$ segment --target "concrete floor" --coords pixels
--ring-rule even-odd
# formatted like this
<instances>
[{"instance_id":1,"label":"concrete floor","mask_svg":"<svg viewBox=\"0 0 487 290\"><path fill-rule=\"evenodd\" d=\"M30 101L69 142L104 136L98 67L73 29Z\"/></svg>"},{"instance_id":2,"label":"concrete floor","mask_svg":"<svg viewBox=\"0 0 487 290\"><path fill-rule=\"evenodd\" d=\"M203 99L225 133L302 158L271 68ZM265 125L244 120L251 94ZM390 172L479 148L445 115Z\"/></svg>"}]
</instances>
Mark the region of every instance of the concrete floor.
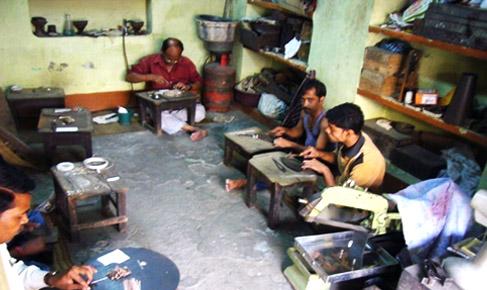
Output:
<instances>
[{"instance_id":1,"label":"concrete floor","mask_svg":"<svg viewBox=\"0 0 487 290\"><path fill-rule=\"evenodd\" d=\"M198 143L192 143L186 135L166 136L159 138L148 131L94 137L94 155L106 157L113 161L120 175L129 187L128 204L129 227L127 235L121 234L110 228L84 231L80 242L69 245L75 262L81 263L103 251L128 246L145 247L161 253L173 260L178 267L181 275L180 289L291 289L281 271L290 263L286 256L286 249L293 244L293 237L310 233L308 226L295 218L287 207L283 207L283 221L278 230L270 230L266 225L266 214L269 195L264 191L258 194L258 208L248 209L243 201L242 191L227 193L224 189L224 179L244 176L235 169L223 166L223 132L258 125L242 113L235 111L224 115L213 115L213 119L220 122L205 123L210 132L209 137ZM49 187L49 181L37 176L42 188Z\"/></svg>"}]
</instances>

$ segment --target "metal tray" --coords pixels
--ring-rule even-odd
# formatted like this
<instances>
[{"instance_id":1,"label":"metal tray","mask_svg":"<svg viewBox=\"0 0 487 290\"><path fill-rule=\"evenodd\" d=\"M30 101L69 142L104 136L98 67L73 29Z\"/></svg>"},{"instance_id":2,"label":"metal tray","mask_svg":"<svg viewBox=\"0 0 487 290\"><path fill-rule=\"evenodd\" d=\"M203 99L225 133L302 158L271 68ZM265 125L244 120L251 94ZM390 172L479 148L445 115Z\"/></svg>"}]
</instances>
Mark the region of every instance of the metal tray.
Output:
<instances>
[{"instance_id":1,"label":"metal tray","mask_svg":"<svg viewBox=\"0 0 487 290\"><path fill-rule=\"evenodd\" d=\"M376 246L371 243L366 243L363 256L363 265L355 270L351 267L343 266L339 269L332 271L325 269L320 263L320 257L326 257L331 258L336 256L344 248L347 252L349 240L360 239L360 233L352 231L345 231L345 232L317 235L298 237L295 238L295 247L313 270L327 283L335 283L343 281L347 281L359 278L373 276L393 271L395 267L398 263L397 260L388 253L382 248ZM358 250L351 247L350 250Z\"/></svg>"}]
</instances>

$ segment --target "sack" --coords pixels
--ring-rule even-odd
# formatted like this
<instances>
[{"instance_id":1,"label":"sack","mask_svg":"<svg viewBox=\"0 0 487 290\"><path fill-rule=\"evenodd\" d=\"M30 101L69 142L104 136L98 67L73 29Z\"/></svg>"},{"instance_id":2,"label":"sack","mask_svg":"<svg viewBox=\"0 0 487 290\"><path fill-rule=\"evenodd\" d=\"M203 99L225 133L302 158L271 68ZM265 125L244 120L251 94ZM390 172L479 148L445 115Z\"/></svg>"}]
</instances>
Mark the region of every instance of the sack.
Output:
<instances>
[{"instance_id":1,"label":"sack","mask_svg":"<svg viewBox=\"0 0 487 290\"><path fill-rule=\"evenodd\" d=\"M274 95L266 93L262 93L258 106L258 110L264 115L272 118L277 119L283 116L286 110L286 105L283 101L279 99Z\"/></svg>"}]
</instances>

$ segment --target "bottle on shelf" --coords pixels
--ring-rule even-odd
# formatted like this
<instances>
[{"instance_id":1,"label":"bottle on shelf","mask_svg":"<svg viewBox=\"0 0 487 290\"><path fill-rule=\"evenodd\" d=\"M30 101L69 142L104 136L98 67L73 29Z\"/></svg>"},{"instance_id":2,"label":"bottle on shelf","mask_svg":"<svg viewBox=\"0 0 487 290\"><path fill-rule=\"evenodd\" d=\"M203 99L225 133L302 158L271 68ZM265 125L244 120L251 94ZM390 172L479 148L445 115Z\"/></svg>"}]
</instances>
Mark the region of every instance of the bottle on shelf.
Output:
<instances>
[{"instance_id":1,"label":"bottle on shelf","mask_svg":"<svg viewBox=\"0 0 487 290\"><path fill-rule=\"evenodd\" d=\"M65 19L63 31L63 35L66 36L71 36L75 35L75 33L73 25L70 14L65 14Z\"/></svg>"}]
</instances>

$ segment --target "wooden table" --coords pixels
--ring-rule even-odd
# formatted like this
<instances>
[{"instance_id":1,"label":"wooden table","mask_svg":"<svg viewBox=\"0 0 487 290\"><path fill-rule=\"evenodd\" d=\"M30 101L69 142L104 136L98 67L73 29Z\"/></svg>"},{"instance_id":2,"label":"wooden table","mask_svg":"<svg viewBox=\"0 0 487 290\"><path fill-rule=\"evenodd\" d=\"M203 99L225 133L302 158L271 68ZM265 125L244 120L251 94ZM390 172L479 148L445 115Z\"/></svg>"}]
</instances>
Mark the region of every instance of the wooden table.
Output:
<instances>
[{"instance_id":1,"label":"wooden table","mask_svg":"<svg viewBox=\"0 0 487 290\"><path fill-rule=\"evenodd\" d=\"M248 207L254 207L256 200L256 186L257 181L264 182L269 188L271 196L268 217L268 224L269 228L275 228L279 222L279 212L283 195L288 188L298 185L303 187L304 193L307 196L312 194L314 190L318 176L314 173L310 171L294 171L286 167L280 162L280 158L287 155L287 153L281 152L271 152L253 156L248 163L247 172L248 181L246 190L245 201ZM274 159L284 168L284 172L276 166Z\"/></svg>"},{"instance_id":2,"label":"wooden table","mask_svg":"<svg viewBox=\"0 0 487 290\"><path fill-rule=\"evenodd\" d=\"M258 134L265 134L261 128L255 127L245 129L241 130L227 133L224 134L225 139L224 152L224 165L229 166L233 159L235 153L239 154L243 157L246 162L256 154L280 150L274 146L273 143L267 140L263 140L258 138L253 138L253 135Z\"/></svg>"},{"instance_id":3,"label":"wooden table","mask_svg":"<svg viewBox=\"0 0 487 290\"><path fill-rule=\"evenodd\" d=\"M92 140L91 136L93 129L91 114L87 109L79 109L75 110L69 109L57 109L49 108L47 109L42 109L38 124L38 132L41 134L44 145L44 149L48 158L52 160L56 150L56 147L62 145L79 145L83 147L85 151L85 157L92 157ZM67 124L68 122L74 120L74 122Z\"/></svg>"},{"instance_id":4,"label":"wooden table","mask_svg":"<svg viewBox=\"0 0 487 290\"><path fill-rule=\"evenodd\" d=\"M39 88L24 89L17 91L7 90L5 95L9 105L11 113L17 129L34 129L39 119L42 108L61 108L65 106L65 97L64 90L61 88L46 87L46 88L41 87Z\"/></svg>"},{"instance_id":5,"label":"wooden table","mask_svg":"<svg viewBox=\"0 0 487 290\"><path fill-rule=\"evenodd\" d=\"M148 91L146 92L140 92L135 94L138 102L141 116L141 121L142 125L148 128L160 136L162 135L161 122L161 112L165 110L177 110L187 108L187 123L194 126L196 103L198 99L198 95L188 92L182 92L178 97L165 97L163 96L157 100L152 97L159 91Z\"/></svg>"},{"instance_id":6,"label":"wooden table","mask_svg":"<svg viewBox=\"0 0 487 290\"><path fill-rule=\"evenodd\" d=\"M135 248L129 247L120 249L123 253L130 257L130 259L120 264L112 264L105 266L96 259L112 251L101 254L89 260L86 264L91 265L97 269L97 273L94 276L94 280L103 278L116 267L126 267L131 271L131 275L120 280L104 280L92 286L92 289L101 290L124 290L123 284L123 280L133 278L141 282L141 290L176 290L180 280L180 273L175 263L165 256L160 253L143 248Z\"/></svg>"},{"instance_id":7,"label":"wooden table","mask_svg":"<svg viewBox=\"0 0 487 290\"><path fill-rule=\"evenodd\" d=\"M79 239L79 231L86 229L117 225L119 231L125 232L128 219L126 213L126 195L128 190L120 179L108 182L107 179L118 176L111 162L109 166L99 172L87 168L81 163L74 163L74 169L67 171L59 171L55 165L51 169L55 186L56 206L57 210L68 220L67 227L72 239ZM101 198L101 212L104 217L95 220L81 223L78 211L78 203L91 199ZM110 206L113 205L114 211Z\"/></svg>"}]
</instances>

